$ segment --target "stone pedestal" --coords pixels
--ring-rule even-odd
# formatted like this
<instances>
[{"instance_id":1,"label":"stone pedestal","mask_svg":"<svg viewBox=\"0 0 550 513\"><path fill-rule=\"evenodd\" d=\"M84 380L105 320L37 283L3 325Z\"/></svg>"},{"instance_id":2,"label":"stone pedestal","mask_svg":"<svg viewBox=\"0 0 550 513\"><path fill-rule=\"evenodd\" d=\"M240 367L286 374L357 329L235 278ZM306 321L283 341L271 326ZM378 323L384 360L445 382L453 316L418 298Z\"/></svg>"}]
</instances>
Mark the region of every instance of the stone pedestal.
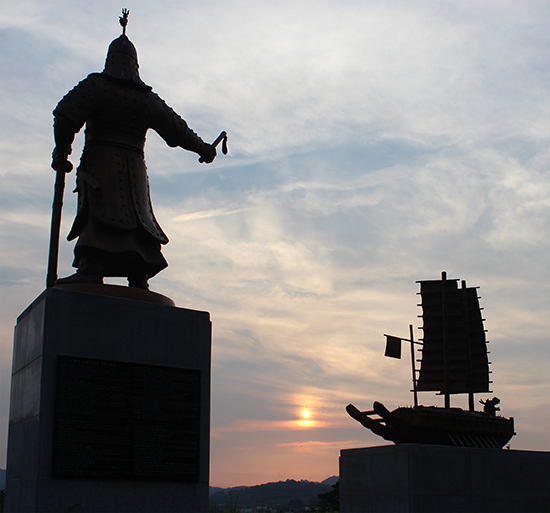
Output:
<instances>
[{"instance_id":1,"label":"stone pedestal","mask_svg":"<svg viewBox=\"0 0 550 513\"><path fill-rule=\"evenodd\" d=\"M6 512L63 512L79 503L74 512L208 512L210 397L211 326L208 312L200 312L137 300L64 290L47 289L18 319L15 331L7 467Z\"/></svg>"},{"instance_id":2,"label":"stone pedestal","mask_svg":"<svg viewBox=\"0 0 550 513\"><path fill-rule=\"evenodd\" d=\"M436 513L453 512L518 512L522 513L548 511L550 506L550 452L538 452L426 445L405 444L401 445L342 450L340 458L340 513L387 512L395 513L402 512Z\"/></svg>"}]
</instances>

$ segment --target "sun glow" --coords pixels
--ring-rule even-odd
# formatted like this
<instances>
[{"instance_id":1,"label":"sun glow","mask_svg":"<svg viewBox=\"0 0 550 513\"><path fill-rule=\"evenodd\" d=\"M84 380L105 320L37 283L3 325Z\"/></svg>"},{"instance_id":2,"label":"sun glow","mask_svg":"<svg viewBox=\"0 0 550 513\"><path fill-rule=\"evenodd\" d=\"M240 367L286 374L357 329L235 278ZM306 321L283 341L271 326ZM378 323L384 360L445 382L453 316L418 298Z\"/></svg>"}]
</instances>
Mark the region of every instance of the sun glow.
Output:
<instances>
[{"instance_id":1,"label":"sun glow","mask_svg":"<svg viewBox=\"0 0 550 513\"><path fill-rule=\"evenodd\" d=\"M308 408L303 408L300 412L301 420L298 421L298 424L302 427L311 427L314 425L314 421L310 420L311 415L311 410L307 409Z\"/></svg>"}]
</instances>

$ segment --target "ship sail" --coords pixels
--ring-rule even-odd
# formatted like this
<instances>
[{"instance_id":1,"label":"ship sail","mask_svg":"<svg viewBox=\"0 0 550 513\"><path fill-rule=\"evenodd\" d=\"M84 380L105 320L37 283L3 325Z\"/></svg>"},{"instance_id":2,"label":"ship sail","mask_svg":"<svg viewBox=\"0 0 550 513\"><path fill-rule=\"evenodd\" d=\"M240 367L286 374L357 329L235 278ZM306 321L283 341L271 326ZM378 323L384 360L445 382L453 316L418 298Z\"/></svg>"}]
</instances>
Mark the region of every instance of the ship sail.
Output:
<instances>
[{"instance_id":1,"label":"ship sail","mask_svg":"<svg viewBox=\"0 0 550 513\"><path fill-rule=\"evenodd\" d=\"M462 281L462 288L458 287L457 280L447 280L444 273L442 280L420 281L420 293L422 300L423 335L422 358L417 384L417 391L438 391L446 395L462 393L489 392L489 364L487 356L487 345L476 288L467 288L466 283Z\"/></svg>"}]
</instances>

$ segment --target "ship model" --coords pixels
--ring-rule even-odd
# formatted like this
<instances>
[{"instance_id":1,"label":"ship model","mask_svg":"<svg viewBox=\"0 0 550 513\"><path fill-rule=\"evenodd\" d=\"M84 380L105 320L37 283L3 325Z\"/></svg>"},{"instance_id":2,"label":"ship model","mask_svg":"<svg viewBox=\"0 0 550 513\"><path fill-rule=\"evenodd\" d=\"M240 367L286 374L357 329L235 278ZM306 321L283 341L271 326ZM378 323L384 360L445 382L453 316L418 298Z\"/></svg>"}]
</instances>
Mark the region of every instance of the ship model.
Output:
<instances>
[{"instance_id":1,"label":"ship model","mask_svg":"<svg viewBox=\"0 0 550 513\"><path fill-rule=\"evenodd\" d=\"M483 411L475 411L474 393L490 393L489 366L486 335L476 288L467 287L465 280L458 287L458 280L448 279L443 271L441 280L419 281L423 324L423 338L414 342L412 324L410 328L410 339L386 335L386 356L401 358L401 345L403 341L410 343L411 353L414 406L398 408L390 412L381 402L374 402L372 411L361 411L350 403L346 409L349 415L374 433L396 444L411 443L449 445L473 447L500 448L506 445L514 434L514 419L497 415L499 401L497 397L479 401L483 406ZM418 405L418 392L433 391L444 396L444 407ZM450 406L450 397L454 394L468 394L468 410ZM420 368L416 370L415 345L421 353Z\"/></svg>"}]
</instances>

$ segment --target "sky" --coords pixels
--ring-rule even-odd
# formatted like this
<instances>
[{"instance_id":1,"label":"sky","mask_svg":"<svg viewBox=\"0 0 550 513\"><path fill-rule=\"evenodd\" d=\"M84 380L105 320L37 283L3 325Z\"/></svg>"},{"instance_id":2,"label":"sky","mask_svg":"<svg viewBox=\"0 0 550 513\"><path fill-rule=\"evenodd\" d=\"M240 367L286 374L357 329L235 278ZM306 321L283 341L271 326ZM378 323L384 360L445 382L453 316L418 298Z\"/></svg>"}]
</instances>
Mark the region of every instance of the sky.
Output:
<instances>
[{"instance_id":1,"label":"sky","mask_svg":"<svg viewBox=\"0 0 550 513\"><path fill-rule=\"evenodd\" d=\"M412 323L416 339L422 335L417 280L439 279L442 271L479 289L489 344L494 395L500 397L503 416L514 417L517 435L510 441L512 449L550 451L550 230L549 1L485 1L264 0L144 1L0 0L0 262L1 266L0 355L0 468L5 466L13 329L18 315L44 291L54 177L50 165L53 146L51 113L62 96L89 73L102 71L108 44L120 34L118 19L123 6L131 11L127 34L138 50L141 77L207 142L226 129L230 154L218 156L212 165L199 164L196 154L168 147L155 132L148 132L146 155L155 214L171 242L162 250L170 266L150 281L151 290L172 298L178 307L210 312L213 328L211 431L211 485L225 487L291 479L322 480L338 473L339 450L388 444L349 417L344 408L349 402L366 411L378 400L391 409L412 404L410 360L384 358L384 333L407 338ZM76 210L73 173L67 176L59 262L59 276L71 275L73 243L65 241ZM443 406L442 397L428 391L419 395L421 404ZM71 159L76 169L83 144L82 132L76 138ZM452 396L451 406L466 406L465 398ZM123 279L105 281L125 285Z\"/></svg>"}]
</instances>

